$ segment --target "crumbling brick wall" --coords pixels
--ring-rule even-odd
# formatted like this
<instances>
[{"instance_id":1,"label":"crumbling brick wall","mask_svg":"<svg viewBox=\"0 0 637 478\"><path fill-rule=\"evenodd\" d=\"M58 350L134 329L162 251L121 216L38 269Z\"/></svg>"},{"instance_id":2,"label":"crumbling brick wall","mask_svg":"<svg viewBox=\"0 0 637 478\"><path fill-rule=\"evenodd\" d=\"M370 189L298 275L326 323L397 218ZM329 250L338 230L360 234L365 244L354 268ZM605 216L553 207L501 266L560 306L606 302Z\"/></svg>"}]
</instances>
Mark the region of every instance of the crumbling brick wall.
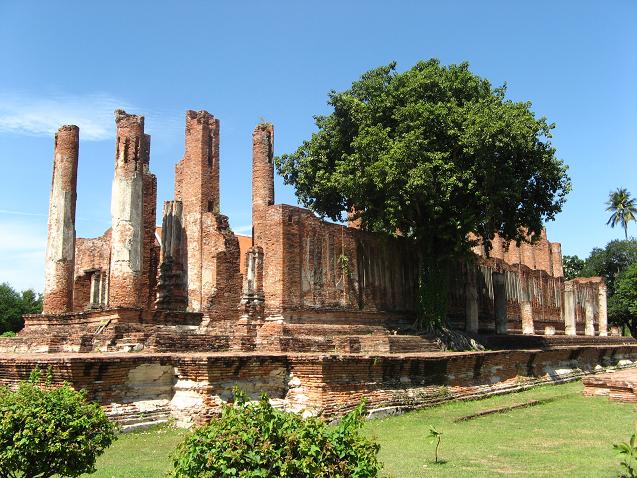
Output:
<instances>
[{"instance_id":1,"label":"crumbling brick wall","mask_svg":"<svg viewBox=\"0 0 637 478\"><path fill-rule=\"evenodd\" d=\"M413 313L415 301L416 267L409 245L400 239L387 238L319 220L308 210L285 205L268 206L262 218L264 222L255 224L255 230L261 229L259 246L264 249L264 284L266 315L298 314L307 311L374 312L396 312Z\"/></svg>"}]
</instances>

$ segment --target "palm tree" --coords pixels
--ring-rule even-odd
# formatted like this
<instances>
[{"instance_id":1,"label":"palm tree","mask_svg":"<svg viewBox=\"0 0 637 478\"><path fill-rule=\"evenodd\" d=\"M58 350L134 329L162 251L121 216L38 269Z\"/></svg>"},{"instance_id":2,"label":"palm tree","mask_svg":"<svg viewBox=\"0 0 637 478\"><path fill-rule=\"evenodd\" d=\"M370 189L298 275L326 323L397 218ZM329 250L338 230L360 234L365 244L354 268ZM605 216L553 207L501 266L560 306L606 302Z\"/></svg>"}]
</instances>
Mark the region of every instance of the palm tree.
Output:
<instances>
[{"instance_id":1,"label":"palm tree","mask_svg":"<svg viewBox=\"0 0 637 478\"><path fill-rule=\"evenodd\" d=\"M625 233L625 237L627 240L627 230L628 222L632 221L636 221L637 211L637 204L626 188L618 188L617 190L609 194L609 199L606 204L608 206L606 210L612 212L607 224L614 228L615 226L619 224L623 227Z\"/></svg>"}]
</instances>

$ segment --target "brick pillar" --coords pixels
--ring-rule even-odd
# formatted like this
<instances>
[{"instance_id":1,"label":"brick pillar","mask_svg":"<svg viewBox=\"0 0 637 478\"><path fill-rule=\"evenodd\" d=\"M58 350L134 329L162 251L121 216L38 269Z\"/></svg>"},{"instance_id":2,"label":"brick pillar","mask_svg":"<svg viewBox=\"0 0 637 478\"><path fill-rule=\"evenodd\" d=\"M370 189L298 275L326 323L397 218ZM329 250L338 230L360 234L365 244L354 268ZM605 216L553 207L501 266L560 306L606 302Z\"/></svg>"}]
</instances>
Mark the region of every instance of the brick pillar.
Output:
<instances>
[{"instance_id":1,"label":"brick pillar","mask_svg":"<svg viewBox=\"0 0 637 478\"><path fill-rule=\"evenodd\" d=\"M594 319L594 310L593 297L588 297L585 302L585 335L590 336L595 336Z\"/></svg>"},{"instance_id":2,"label":"brick pillar","mask_svg":"<svg viewBox=\"0 0 637 478\"><path fill-rule=\"evenodd\" d=\"M146 140L144 134L144 116L131 115L122 110L116 110L115 115L117 128L115 173L113 182L111 207L112 223L111 253L109 287L109 307L142 307L141 293L142 289L144 219L143 214L144 204L143 191L144 187L142 149Z\"/></svg>"},{"instance_id":3,"label":"brick pillar","mask_svg":"<svg viewBox=\"0 0 637 478\"><path fill-rule=\"evenodd\" d=\"M477 273L476 266L473 261L467 261L467 269L465 288L465 331L472 333L477 333L479 325L479 310L478 301L477 278Z\"/></svg>"},{"instance_id":4,"label":"brick pillar","mask_svg":"<svg viewBox=\"0 0 637 478\"><path fill-rule=\"evenodd\" d=\"M575 299L575 290L572 282L568 281L564 283L562 312L565 328L565 335L576 335Z\"/></svg>"},{"instance_id":5,"label":"brick pillar","mask_svg":"<svg viewBox=\"0 0 637 478\"><path fill-rule=\"evenodd\" d=\"M560 243L550 243L551 263L551 272L554 277L563 277L563 262Z\"/></svg>"},{"instance_id":6,"label":"brick pillar","mask_svg":"<svg viewBox=\"0 0 637 478\"><path fill-rule=\"evenodd\" d=\"M274 167L273 162L274 140L274 130L272 124L258 124L253 133L253 152L252 175L252 207L253 241L254 245L262 245L262 235L267 226L264 222L264 213L266 208L274 203Z\"/></svg>"},{"instance_id":7,"label":"brick pillar","mask_svg":"<svg viewBox=\"0 0 637 478\"><path fill-rule=\"evenodd\" d=\"M599 284L598 291L597 303L598 307L598 318L599 336L608 336L607 309L607 289L605 283L602 282Z\"/></svg>"},{"instance_id":8,"label":"brick pillar","mask_svg":"<svg viewBox=\"0 0 637 478\"><path fill-rule=\"evenodd\" d=\"M186 114L185 143L184 158L176 165L175 186L175 199L181 201L183 205L184 244L186 259L185 267L188 296L188 311L200 311L204 308L209 287L204 284L210 282L204 275L204 271L209 271L214 257L205 257L203 249L205 245L204 232L214 228L215 219L211 217L204 217L218 214L220 209L219 178L219 120L206 111L196 111L188 110Z\"/></svg>"},{"instance_id":9,"label":"brick pillar","mask_svg":"<svg viewBox=\"0 0 637 478\"><path fill-rule=\"evenodd\" d=\"M145 134L143 138L142 151L143 193L143 250L142 273L142 283L141 298L142 306L146 309L151 309L155 303L157 294L158 253L155 242L157 195L157 179L155 175L150 172L150 143L151 139L150 135Z\"/></svg>"},{"instance_id":10,"label":"brick pillar","mask_svg":"<svg viewBox=\"0 0 637 478\"><path fill-rule=\"evenodd\" d=\"M49 208L48 235L46 254L45 279L43 302L43 314L57 314L73 311L73 291L75 256L75 221L77 174L79 147L79 127L71 125L60 127L55 136L53 174Z\"/></svg>"},{"instance_id":11,"label":"brick pillar","mask_svg":"<svg viewBox=\"0 0 637 478\"><path fill-rule=\"evenodd\" d=\"M504 273L494 271L492 275L494 294L494 303L496 327L496 334L507 334L508 330L507 305L506 286L506 278Z\"/></svg>"},{"instance_id":12,"label":"brick pillar","mask_svg":"<svg viewBox=\"0 0 637 478\"><path fill-rule=\"evenodd\" d=\"M176 310L185 311L188 303L182 257L183 251L182 205L181 201L167 201L164 203L161 238L162 260L160 269L156 307L161 310Z\"/></svg>"}]
</instances>

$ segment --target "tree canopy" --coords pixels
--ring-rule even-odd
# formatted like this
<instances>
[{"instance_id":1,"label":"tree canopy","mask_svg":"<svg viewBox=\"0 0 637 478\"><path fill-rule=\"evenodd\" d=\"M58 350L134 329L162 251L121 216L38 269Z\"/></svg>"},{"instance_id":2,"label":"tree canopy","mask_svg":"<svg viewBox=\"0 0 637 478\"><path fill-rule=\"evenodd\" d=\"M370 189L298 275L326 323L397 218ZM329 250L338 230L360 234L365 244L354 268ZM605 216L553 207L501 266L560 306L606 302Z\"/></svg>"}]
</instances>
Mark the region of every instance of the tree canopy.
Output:
<instances>
[{"instance_id":1,"label":"tree canopy","mask_svg":"<svg viewBox=\"0 0 637 478\"><path fill-rule=\"evenodd\" d=\"M553 125L532 113L530 102L516 102L506 98L506 86L494 88L489 81L472 73L467 63L445 66L435 59L419 62L407 71L397 73L396 62L368 71L346 91L329 93L330 114L314 117L318 130L293 153L276 158L277 169L286 183L294 186L301 203L321 216L343 221L348 213L367 230L406 237L414 242L420 266L419 302L425 315L433 315L437 322L444 321L448 262L467 253L480 237L489 251L494 234L519 242L539 236L545 221L553 219L561 209L571 186L564 163L557 158L550 141Z\"/></svg>"},{"instance_id":2,"label":"tree canopy","mask_svg":"<svg viewBox=\"0 0 637 478\"><path fill-rule=\"evenodd\" d=\"M342 221L347 211L355 210L365 229L392 234L397 232L414 240L425 253L442 257L453 256L470 249L472 233L489 243L496 233L507 239L521 241L541 231L544 221L552 219L561 209L570 187L565 165L556 156L550 141L553 126L544 118L536 118L529 102L515 102L505 98L506 87L493 88L488 81L472 73L467 63L445 66L433 59L419 62L404 73L397 72L395 63L368 71L346 91L329 93L328 104L334 109L330 115L314 117L318 130L294 152L276 159L277 168L286 183L293 185L302 204L324 217Z\"/></svg>"}]
</instances>

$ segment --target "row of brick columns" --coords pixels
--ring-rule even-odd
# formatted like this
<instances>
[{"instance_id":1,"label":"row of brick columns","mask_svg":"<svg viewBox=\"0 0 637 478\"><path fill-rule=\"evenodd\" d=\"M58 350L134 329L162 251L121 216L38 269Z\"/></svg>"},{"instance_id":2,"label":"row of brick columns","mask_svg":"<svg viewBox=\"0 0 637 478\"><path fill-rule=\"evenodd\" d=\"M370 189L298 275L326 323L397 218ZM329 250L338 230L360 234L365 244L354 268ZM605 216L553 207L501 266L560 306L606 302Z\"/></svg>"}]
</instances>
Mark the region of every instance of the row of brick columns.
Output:
<instances>
[{"instance_id":1,"label":"row of brick columns","mask_svg":"<svg viewBox=\"0 0 637 478\"><path fill-rule=\"evenodd\" d=\"M595 335L594 318L594 307L593 300L597 299L598 317L598 334L601 336L607 336L607 330L608 326L607 321L607 305L606 288L605 284L600 283L597 288L597 298L589 297L585 300L584 309L584 331L585 335ZM576 335L576 296L577 292L575 283L568 281L564 283L563 316L565 323L565 333L568 335Z\"/></svg>"},{"instance_id":2,"label":"row of brick columns","mask_svg":"<svg viewBox=\"0 0 637 478\"><path fill-rule=\"evenodd\" d=\"M588 298L584 305L584 334L588 336L596 335L594 320L594 313L595 305L592 301L597 300L598 318L598 335L607 337L607 306L606 287L601 281L596 288L597 296ZM477 269L471 262L467 268L465 286L465 330L470 333L478 333L479 325L479 308L477 284ZM505 274L501 272L492 272L494 300L495 330L497 334L504 334L508 333L507 300L505 278ZM566 281L564 285L562 307L562 317L564 321L566 335L576 335L576 290L573 283ZM519 311L523 335L529 335L535 334L532 303L524 292L519 301Z\"/></svg>"}]
</instances>

